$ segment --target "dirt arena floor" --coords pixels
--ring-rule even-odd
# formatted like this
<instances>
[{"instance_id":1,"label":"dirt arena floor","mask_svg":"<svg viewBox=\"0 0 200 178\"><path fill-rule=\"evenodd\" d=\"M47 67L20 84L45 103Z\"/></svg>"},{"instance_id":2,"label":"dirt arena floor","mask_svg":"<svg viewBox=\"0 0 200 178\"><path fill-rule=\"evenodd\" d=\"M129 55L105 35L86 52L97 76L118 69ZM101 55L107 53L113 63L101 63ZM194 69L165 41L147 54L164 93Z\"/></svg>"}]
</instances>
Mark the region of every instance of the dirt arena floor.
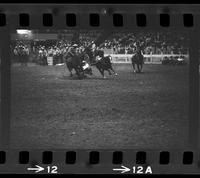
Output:
<instances>
[{"instance_id":1,"label":"dirt arena floor","mask_svg":"<svg viewBox=\"0 0 200 178\"><path fill-rule=\"evenodd\" d=\"M65 66L39 66L29 65L28 67L22 66L12 66L12 106L11 129L11 148L19 148L68 149L101 149L118 148L127 149L131 148L158 149L164 148L171 149L182 148L187 145L188 131L188 66L169 66L145 64L142 74L133 74L131 64L115 64L114 67L119 76L110 76L106 73L108 79L103 79L95 68L93 68L94 75L82 80L78 80L74 78L70 78Z\"/></svg>"}]
</instances>

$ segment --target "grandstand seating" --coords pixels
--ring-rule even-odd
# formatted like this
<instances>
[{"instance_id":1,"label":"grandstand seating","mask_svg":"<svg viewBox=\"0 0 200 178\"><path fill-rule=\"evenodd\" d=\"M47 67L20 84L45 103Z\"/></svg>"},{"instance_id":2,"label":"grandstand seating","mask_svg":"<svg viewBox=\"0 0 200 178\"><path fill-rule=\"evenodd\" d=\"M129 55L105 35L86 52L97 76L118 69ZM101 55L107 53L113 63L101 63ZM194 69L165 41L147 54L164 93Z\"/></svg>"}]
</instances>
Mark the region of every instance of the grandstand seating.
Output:
<instances>
[{"instance_id":1,"label":"grandstand seating","mask_svg":"<svg viewBox=\"0 0 200 178\"><path fill-rule=\"evenodd\" d=\"M133 54L136 46L139 44L141 47L144 55L174 55L172 54L181 55L188 54L188 35L185 33L158 32L136 32L138 33L130 32L114 32L114 33L106 31L102 31L94 30L90 31L82 30L83 31L74 32L70 31L68 35L66 40L65 37L54 40L37 41L31 42L31 49L29 46L30 54L29 59L35 56L39 56L39 53L42 53L47 56L50 51L53 51L53 55L57 56L64 53L69 46L75 41L79 42L79 47L87 47L94 41L95 44L103 49L105 54L111 54L115 55L120 54L126 55ZM14 52L18 49L19 46L27 46L21 41L15 41L11 46L13 56L15 56Z\"/></svg>"},{"instance_id":2,"label":"grandstand seating","mask_svg":"<svg viewBox=\"0 0 200 178\"><path fill-rule=\"evenodd\" d=\"M169 54L173 53L180 54L185 54L189 51L187 51L188 43L188 39L187 34L181 34L173 33L173 34L169 32L168 33L160 32L157 33L153 32L127 33L129 32L116 32L118 33L113 33L109 38L104 41L101 45L104 49L112 49L113 53L116 54L129 54L133 53L132 49L133 50L136 43L140 44L145 54Z\"/></svg>"}]
</instances>

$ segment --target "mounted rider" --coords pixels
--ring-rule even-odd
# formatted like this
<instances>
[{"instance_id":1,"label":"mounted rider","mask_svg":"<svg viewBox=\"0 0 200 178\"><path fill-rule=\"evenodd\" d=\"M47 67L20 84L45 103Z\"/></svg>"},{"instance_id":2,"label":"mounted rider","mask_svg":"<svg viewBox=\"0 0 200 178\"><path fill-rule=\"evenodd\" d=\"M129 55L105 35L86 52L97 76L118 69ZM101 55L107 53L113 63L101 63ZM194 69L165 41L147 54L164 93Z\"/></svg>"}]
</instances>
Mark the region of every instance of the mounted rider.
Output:
<instances>
[{"instance_id":1,"label":"mounted rider","mask_svg":"<svg viewBox=\"0 0 200 178\"><path fill-rule=\"evenodd\" d=\"M142 55L143 57L142 46L138 43L140 42L136 42L134 45L135 49L135 54L141 57Z\"/></svg>"},{"instance_id":2,"label":"mounted rider","mask_svg":"<svg viewBox=\"0 0 200 178\"><path fill-rule=\"evenodd\" d=\"M79 49L77 44L73 44L69 49L68 52L69 56L73 57L77 57L82 58L81 66L83 70L84 71L90 73L91 73L91 68L89 64L87 58L86 60L86 55L84 55L82 50L83 50L80 46Z\"/></svg>"},{"instance_id":3,"label":"mounted rider","mask_svg":"<svg viewBox=\"0 0 200 178\"><path fill-rule=\"evenodd\" d=\"M104 51L101 49L100 49L97 47L95 51L95 56L97 61L102 60L104 57Z\"/></svg>"},{"instance_id":4,"label":"mounted rider","mask_svg":"<svg viewBox=\"0 0 200 178\"><path fill-rule=\"evenodd\" d=\"M77 49L78 45L77 44L73 44L70 48L69 46L68 53L68 54L70 57L74 57L77 56Z\"/></svg>"},{"instance_id":5,"label":"mounted rider","mask_svg":"<svg viewBox=\"0 0 200 178\"><path fill-rule=\"evenodd\" d=\"M141 72L143 64L144 64L144 57L142 51L142 47L141 42L139 45L139 42L137 42L134 44L134 48L135 48L133 56L131 58L133 68L133 72L136 73L135 66L136 65L137 65L138 73Z\"/></svg>"}]
</instances>

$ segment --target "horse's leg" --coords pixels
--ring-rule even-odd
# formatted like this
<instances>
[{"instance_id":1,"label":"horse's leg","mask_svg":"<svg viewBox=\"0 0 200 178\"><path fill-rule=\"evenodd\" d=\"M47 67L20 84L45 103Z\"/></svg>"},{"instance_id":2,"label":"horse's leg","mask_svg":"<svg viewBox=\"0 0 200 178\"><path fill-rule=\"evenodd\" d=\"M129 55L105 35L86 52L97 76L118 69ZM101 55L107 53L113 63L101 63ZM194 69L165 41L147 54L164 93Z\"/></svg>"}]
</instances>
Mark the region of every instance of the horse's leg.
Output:
<instances>
[{"instance_id":1,"label":"horse's leg","mask_svg":"<svg viewBox=\"0 0 200 178\"><path fill-rule=\"evenodd\" d=\"M140 67L140 72L142 72L143 64L141 64Z\"/></svg>"},{"instance_id":2,"label":"horse's leg","mask_svg":"<svg viewBox=\"0 0 200 178\"><path fill-rule=\"evenodd\" d=\"M96 66L96 67L102 76L104 77L104 75L101 67L97 65Z\"/></svg>"},{"instance_id":3,"label":"horse's leg","mask_svg":"<svg viewBox=\"0 0 200 178\"><path fill-rule=\"evenodd\" d=\"M74 76L73 75L72 72L72 68L68 66L67 67L70 73L70 77Z\"/></svg>"},{"instance_id":4,"label":"horse's leg","mask_svg":"<svg viewBox=\"0 0 200 178\"><path fill-rule=\"evenodd\" d=\"M73 76L72 71L71 69L70 71L70 77L72 77Z\"/></svg>"},{"instance_id":5,"label":"horse's leg","mask_svg":"<svg viewBox=\"0 0 200 178\"><path fill-rule=\"evenodd\" d=\"M139 66L139 71L141 74L142 68L142 63L140 63Z\"/></svg>"},{"instance_id":6,"label":"horse's leg","mask_svg":"<svg viewBox=\"0 0 200 178\"><path fill-rule=\"evenodd\" d=\"M102 74L103 78L107 78L104 74L104 69L102 69Z\"/></svg>"},{"instance_id":7,"label":"horse's leg","mask_svg":"<svg viewBox=\"0 0 200 178\"><path fill-rule=\"evenodd\" d=\"M107 70L110 76L111 75L113 74L111 72L110 69L107 69Z\"/></svg>"},{"instance_id":8,"label":"horse's leg","mask_svg":"<svg viewBox=\"0 0 200 178\"><path fill-rule=\"evenodd\" d=\"M107 78L104 76L104 69L98 68L98 69L103 77L103 78Z\"/></svg>"},{"instance_id":9,"label":"horse's leg","mask_svg":"<svg viewBox=\"0 0 200 178\"><path fill-rule=\"evenodd\" d=\"M103 69L99 69L100 72L103 77L104 78L105 78L104 74L104 70Z\"/></svg>"},{"instance_id":10,"label":"horse's leg","mask_svg":"<svg viewBox=\"0 0 200 178\"><path fill-rule=\"evenodd\" d=\"M140 73L140 64L137 64L137 72Z\"/></svg>"},{"instance_id":11,"label":"horse's leg","mask_svg":"<svg viewBox=\"0 0 200 178\"><path fill-rule=\"evenodd\" d=\"M85 73L81 65L80 67L79 65L78 70L79 68L79 73L81 77L86 77Z\"/></svg>"},{"instance_id":12,"label":"horse's leg","mask_svg":"<svg viewBox=\"0 0 200 178\"><path fill-rule=\"evenodd\" d=\"M133 68L133 72L136 73L135 67L135 63L132 63Z\"/></svg>"},{"instance_id":13,"label":"horse's leg","mask_svg":"<svg viewBox=\"0 0 200 178\"><path fill-rule=\"evenodd\" d=\"M110 68L113 72L116 77L118 75L115 71L112 66Z\"/></svg>"},{"instance_id":14,"label":"horse's leg","mask_svg":"<svg viewBox=\"0 0 200 178\"><path fill-rule=\"evenodd\" d=\"M76 68L74 68L75 71L79 79L81 76L78 69Z\"/></svg>"}]
</instances>

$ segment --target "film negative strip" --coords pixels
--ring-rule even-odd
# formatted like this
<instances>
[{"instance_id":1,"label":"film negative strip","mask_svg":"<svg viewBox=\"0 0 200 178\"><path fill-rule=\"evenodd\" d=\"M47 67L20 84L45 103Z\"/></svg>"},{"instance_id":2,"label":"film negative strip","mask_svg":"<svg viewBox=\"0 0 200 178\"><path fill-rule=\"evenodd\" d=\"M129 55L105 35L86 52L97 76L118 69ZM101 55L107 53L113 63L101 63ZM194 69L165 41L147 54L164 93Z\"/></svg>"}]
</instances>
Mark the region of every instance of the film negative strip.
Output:
<instances>
[{"instance_id":1,"label":"film negative strip","mask_svg":"<svg viewBox=\"0 0 200 178\"><path fill-rule=\"evenodd\" d=\"M1 80L0 159L0 173L41 174L93 173L98 174L104 173L115 174L163 174L200 173L200 165L199 142L200 135L199 108L199 48L200 26L199 19L200 5L174 5L98 4L79 5L75 4L19 4L0 5L0 37Z\"/></svg>"}]
</instances>

